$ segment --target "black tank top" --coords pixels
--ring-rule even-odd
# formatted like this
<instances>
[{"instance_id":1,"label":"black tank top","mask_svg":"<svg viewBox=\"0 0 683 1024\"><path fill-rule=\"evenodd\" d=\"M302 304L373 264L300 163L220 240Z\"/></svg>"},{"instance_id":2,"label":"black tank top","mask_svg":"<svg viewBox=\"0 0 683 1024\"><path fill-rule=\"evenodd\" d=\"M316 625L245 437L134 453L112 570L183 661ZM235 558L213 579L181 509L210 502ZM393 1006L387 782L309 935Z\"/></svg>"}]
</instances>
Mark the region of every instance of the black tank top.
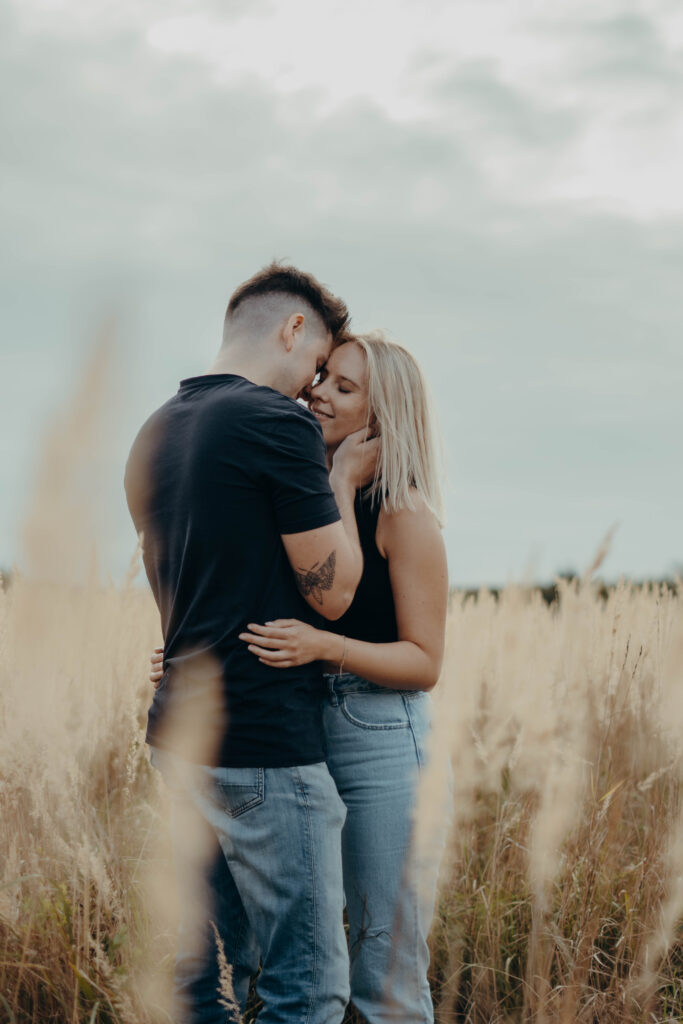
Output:
<instances>
[{"instance_id":1,"label":"black tank top","mask_svg":"<svg viewBox=\"0 0 683 1024\"><path fill-rule=\"evenodd\" d=\"M346 613L339 620L327 622L326 626L330 631L360 640L377 643L395 642L398 638L394 603L387 561L380 553L377 547L375 537L381 503L378 499L373 508L371 499L367 492L357 491L355 499L355 513L364 561L363 573L352 603Z\"/></svg>"}]
</instances>

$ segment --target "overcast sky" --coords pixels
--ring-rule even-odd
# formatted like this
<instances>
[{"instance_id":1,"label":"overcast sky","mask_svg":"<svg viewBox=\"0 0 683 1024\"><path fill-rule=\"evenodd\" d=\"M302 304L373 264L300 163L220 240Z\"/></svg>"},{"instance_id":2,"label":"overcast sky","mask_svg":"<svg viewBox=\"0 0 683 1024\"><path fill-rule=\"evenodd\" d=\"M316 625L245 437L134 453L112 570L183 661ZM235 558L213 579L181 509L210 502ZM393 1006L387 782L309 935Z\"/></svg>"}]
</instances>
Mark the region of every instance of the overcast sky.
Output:
<instances>
[{"instance_id":1,"label":"overcast sky","mask_svg":"<svg viewBox=\"0 0 683 1024\"><path fill-rule=\"evenodd\" d=\"M100 489L108 509L100 530L101 560L117 577L136 546L120 486L125 457L138 426L187 376L206 370L220 341L223 310L233 287L273 257L285 257L312 271L347 300L358 330L381 325L412 350L425 367L436 397L449 462L447 543L453 583L497 583L520 577L531 565L538 578L586 565L608 527L619 524L604 575L660 576L683 564L681 455L683 210L683 6L675 2L448 0L195 0L0 0L2 186L0 200L2 410L0 414L0 566L21 560L20 528L43 435L70 396L99 318L117 317L115 415L102 454Z\"/></svg>"}]
</instances>

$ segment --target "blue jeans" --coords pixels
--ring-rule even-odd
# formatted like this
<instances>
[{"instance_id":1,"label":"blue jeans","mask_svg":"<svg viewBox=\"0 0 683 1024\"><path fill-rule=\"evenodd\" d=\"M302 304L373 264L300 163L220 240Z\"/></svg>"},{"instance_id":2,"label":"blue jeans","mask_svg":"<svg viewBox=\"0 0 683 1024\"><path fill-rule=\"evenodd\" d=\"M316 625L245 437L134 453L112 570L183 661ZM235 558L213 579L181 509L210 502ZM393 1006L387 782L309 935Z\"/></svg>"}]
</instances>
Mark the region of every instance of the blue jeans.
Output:
<instances>
[{"instance_id":1,"label":"blue jeans","mask_svg":"<svg viewBox=\"0 0 683 1024\"><path fill-rule=\"evenodd\" d=\"M410 857L412 821L420 768L425 764L425 745L429 731L431 700L427 692L389 690L349 673L326 676L329 695L323 714L328 767L348 811L342 834L343 877L349 926L351 1001L370 1024L389 1021L410 1024L432 1024L434 1016L427 975L429 956L427 938L433 914L438 868L446 828L425 863L418 864Z\"/></svg>"},{"instance_id":2,"label":"blue jeans","mask_svg":"<svg viewBox=\"0 0 683 1024\"><path fill-rule=\"evenodd\" d=\"M237 1019L237 1012L219 1001L219 947L213 925L219 935L227 963L232 966L232 983L239 1010L243 1012L251 975L262 965L257 987L264 1004L259 1020L264 1024L340 1024L348 998L348 955L342 921L341 832L346 812L325 764L280 768L216 768L189 764L172 753L152 747L151 762L162 772L171 795L171 827L179 895L179 935L174 977L174 1020L181 1024L223 1024Z\"/></svg>"}]
</instances>

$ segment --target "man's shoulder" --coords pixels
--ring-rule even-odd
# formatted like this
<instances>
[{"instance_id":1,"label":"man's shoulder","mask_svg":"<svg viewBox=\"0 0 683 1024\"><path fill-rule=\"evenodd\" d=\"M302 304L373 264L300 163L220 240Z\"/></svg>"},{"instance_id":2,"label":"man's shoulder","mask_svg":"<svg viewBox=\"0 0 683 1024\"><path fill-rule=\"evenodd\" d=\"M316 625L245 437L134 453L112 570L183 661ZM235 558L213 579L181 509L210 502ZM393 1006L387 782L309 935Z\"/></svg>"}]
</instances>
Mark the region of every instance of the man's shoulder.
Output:
<instances>
[{"instance_id":1,"label":"man's shoulder","mask_svg":"<svg viewBox=\"0 0 683 1024\"><path fill-rule=\"evenodd\" d=\"M320 425L308 408L300 402L271 388L253 384L250 390L245 390L239 405L233 406L232 412L243 415L250 421L250 425L267 433L279 434L289 431L299 434L309 434L313 437L322 436Z\"/></svg>"},{"instance_id":2,"label":"man's shoulder","mask_svg":"<svg viewBox=\"0 0 683 1024\"><path fill-rule=\"evenodd\" d=\"M131 458L142 451L146 451L162 438L164 430L164 423L167 418L175 396L173 396L148 415L137 431L131 446L130 454Z\"/></svg>"},{"instance_id":3,"label":"man's shoulder","mask_svg":"<svg viewBox=\"0 0 683 1024\"><path fill-rule=\"evenodd\" d=\"M232 386L207 388L201 395L199 402L193 401L189 410L182 387L151 414L140 429L134 446L146 448L156 442L187 431L188 422L193 422L195 426L192 431L195 443L206 443L209 438L230 437L235 441L270 445L288 439L290 445L316 448L324 443L319 423L307 407L300 402L269 387L255 384L247 379L233 380Z\"/></svg>"},{"instance_id":4,"label":"man's shoulder","mask_svg":"<svg viewBox=\"0 0 683 1024\"><path fill-rule=\"evenodd\" d=\"M250 384L250 383L249 397L254 400L260 408L266 409L275 413L317 423L315 418L305 404L270 387L263 385Z\"/></svg>"}]
</instances>

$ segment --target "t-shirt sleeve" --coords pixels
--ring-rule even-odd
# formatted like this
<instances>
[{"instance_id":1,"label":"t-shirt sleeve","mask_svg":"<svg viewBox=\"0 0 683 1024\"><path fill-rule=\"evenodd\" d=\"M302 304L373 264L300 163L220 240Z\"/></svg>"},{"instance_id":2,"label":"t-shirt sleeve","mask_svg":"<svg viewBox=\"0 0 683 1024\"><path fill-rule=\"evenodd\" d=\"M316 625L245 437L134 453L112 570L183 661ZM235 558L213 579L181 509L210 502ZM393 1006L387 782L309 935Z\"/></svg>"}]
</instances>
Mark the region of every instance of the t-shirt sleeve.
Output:
<instances>
[{"instance_id":1,"label":"t-shirt sleeve","mask_svg":"<svg viewBox=\"0 0 683 1024\"><path fill-rule=\"evenodd\" d=\"M264 445L262 470L271 495L279 532L285 534L303 532L334 523L341 518L329 481L324 440L319 425L306 410L295 407L274 418L272 432Z\"/></svg>"}]
</instances>

